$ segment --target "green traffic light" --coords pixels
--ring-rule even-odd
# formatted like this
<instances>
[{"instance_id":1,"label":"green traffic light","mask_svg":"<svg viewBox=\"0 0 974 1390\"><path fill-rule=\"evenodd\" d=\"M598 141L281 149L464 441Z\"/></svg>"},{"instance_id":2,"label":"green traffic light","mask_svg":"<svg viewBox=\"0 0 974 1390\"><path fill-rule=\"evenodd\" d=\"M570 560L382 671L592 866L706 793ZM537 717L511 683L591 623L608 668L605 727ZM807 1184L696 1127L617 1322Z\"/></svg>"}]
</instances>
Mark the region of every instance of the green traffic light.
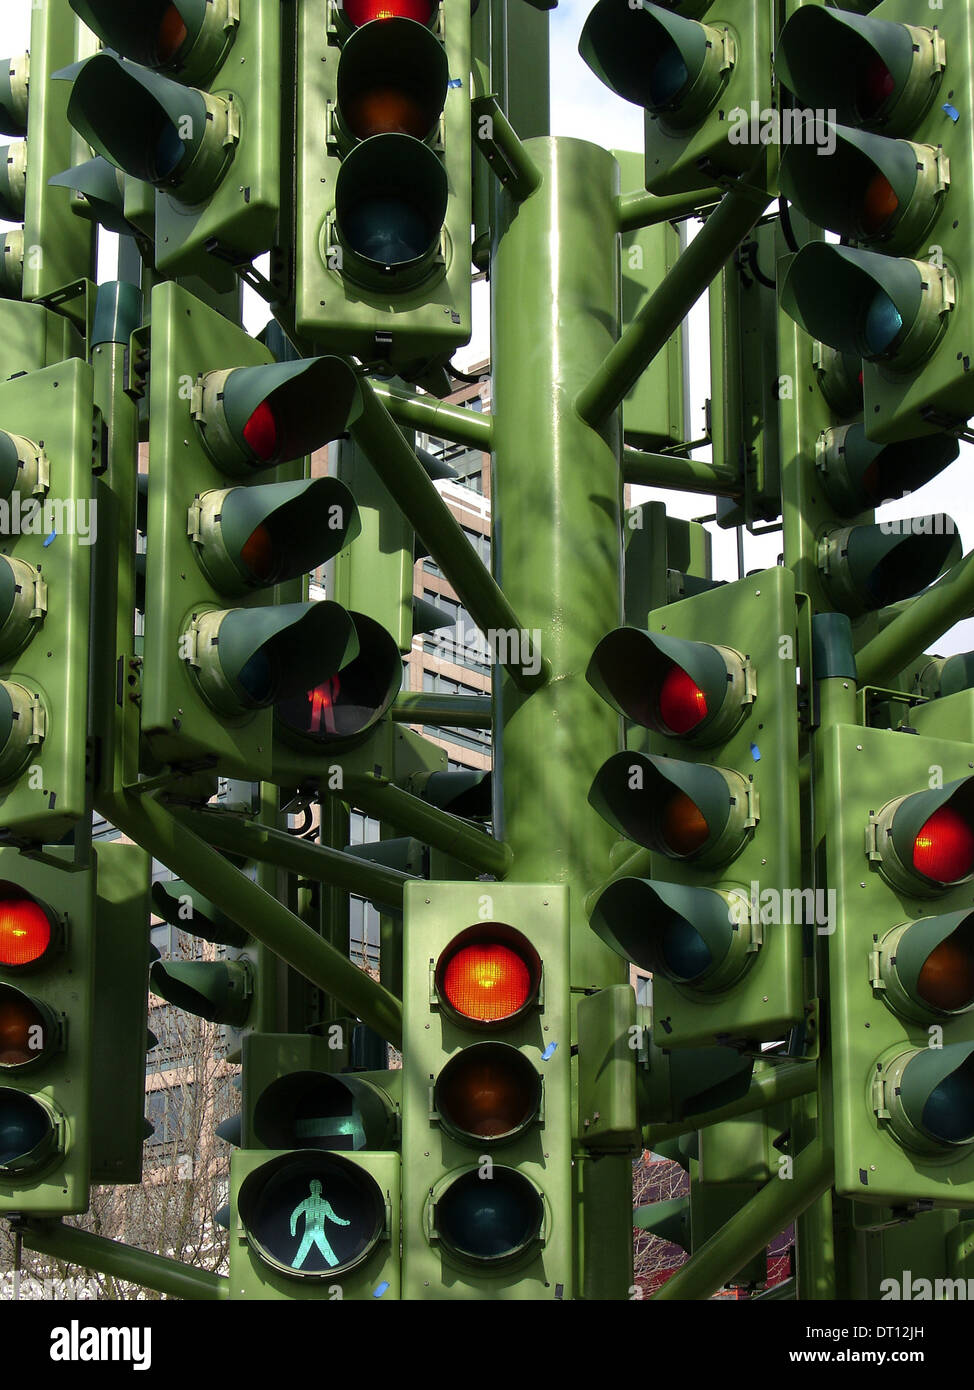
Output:
<instances>
[{"instance_id":1,"label":"green traffic light","mask_svg":"<svg viewBox=\"0 0 974 1390\"><path fill-rule=\"evenodd\" d=\"M290 1278L332 1280L360 1267L388 1235L385 1196L373 1177L364 1169L338 1154L300 1151L280 1155L252 1170L240 1185L236 1209L254 1255L269 1268Z\"/></svg>"},{"instance_id":2,"label":"green traffic light","mask_svg":"<svg viewBox=\"0 0 974 1390\"><path fill-rule=\"evenodd\" d=\"M332 477L204 492L190 508L190 533L197 547L198 561L214 587L221 593L232 594L263 588L305 575L337 554L358 532L358 512L350 491L338 480Z\"/></svg>"},{"instance_id":3,"label":"green traffic light","mask_svg":"<svg viewBox=\"0 0 974 1390\"><path fill-rule=\"evenodd\" d=\"M203 82L220 66L233 40L236 24L236 4L231 8L230 0L142 0L138 6L131 5L128 0L69 0L72 8L89 28L101 38L104 44L126 58L150 68L178 74L185 82Z\"/></svg>"},{"instance_id":4,"label":"green traffic light","mask_svg":"<svg viewBox=\"0 0 974 1390\"><path fill-rule=\"evenodd\" d=\"M779 34L775 58L777 76L802 103L822 111L834 111L840 124L878 130L890 136L908 135L933 100L944 65L943 42L936 30L810 5L793 13Z\"/></svg>"},{"instance_id":5,"label":"green traffic light","mask_svg":"<svg viewBox=\"0 0 974 1390\"><path fill-rule=\"evenodd\" d=\"M398 1127L396 1108L386 1091L362 1075L331 1075L299 1069L277 1079L262 1090L254 1106L252 1121L253 1137L261 1146L271 1149L301 1148L328 1151L388 1150L396 1146Z\"/></svg>"},{"instance_id":6,"label":"green traffic light","mask_svg":"<svg viewBox=\"0 0 974 1390\"><path fill-rule=\"evenodd\" d=\"M361 393L353 369L342 358L321 357L303 360L208 372L198 381L193 413L207 452L222 471L234 476L251 477L253 472L302 457L344 434L361 412Z\"/></svg>"},{"instance_id":7,"label":"green traffic light","mask_svg":"<svg viewBox=\"0 0 974 1390\"><path fill-rule=\"evenodd\" d=\"M878 610L918 593L961 557L963 547L955 523L942 513L899 521L843 527L827 531L819 542L819 566L825 586L836 608L853 616Z\"/></svg>"},{"instance_id":8,"label":"green traffic light","mask_svg":"<svg viewBox=\"0 0 974 1390\"><path fill-rule=\"evenodd\" d=\"M953 279L943 269L929 263L886 256L859 249L823 243L804 245L789 265L781 291L781 306L806 332L839 350L883 365L888 373L906 372L930 355L946 326L946 316L954 301Z\"/></svg>"},{"instance_id":9,"label":"green traffic light","mask_svg":"<svg viewBox=\"0 0 974 1390\"><path fill-rule=\"evenodd\" d=\"M94 151L131 176L170 192L179 202L192 206L211 196L221 182L232 160L240 130L230 102L103 52L56 75L74 79L68 106L68 119Z\"/></svg>"},{"instance_id":10,"label":"green traffic light","mask_svg":"<svg viewBox=\"0 0 974 1390\"><path fill-rule=\"evenodd\" d=\"M758 818L757 798L749 781L735 770L624 751L611 756L598 771L587 799L597 812L624 836L669 858L704 865L728 863L738 855L751 835Z\"/></svg>"},{"instance_id":11,"label":"green traffic light","mask_svg":"<svg viewBox=\"0 0 974 1390\"><path fill-rule=\"evenodd\" d=\"M782 193L793 202L815 223L849 240L893 254L908 253L918 249L939 212L948 181L942 149L889 138L840 125L824 127L834 141L834 150L827 156L828 176L824 177L822 150L818 145L793 143L782 152L781 183Z\"/></svg>"},{"instance_id":12,"label":"green traffic light","mask_svg":"<svg viewBox=\"0 0 974 1390\"><path fill-rule=\"evenodd\" d=\"M729 988L753 962L761 942L752 922L748 900L743 893L625 877L612 882L601 892L590 919L594 932L621 957L692 991L715 992Z\"/></svg>"}]
</instances>

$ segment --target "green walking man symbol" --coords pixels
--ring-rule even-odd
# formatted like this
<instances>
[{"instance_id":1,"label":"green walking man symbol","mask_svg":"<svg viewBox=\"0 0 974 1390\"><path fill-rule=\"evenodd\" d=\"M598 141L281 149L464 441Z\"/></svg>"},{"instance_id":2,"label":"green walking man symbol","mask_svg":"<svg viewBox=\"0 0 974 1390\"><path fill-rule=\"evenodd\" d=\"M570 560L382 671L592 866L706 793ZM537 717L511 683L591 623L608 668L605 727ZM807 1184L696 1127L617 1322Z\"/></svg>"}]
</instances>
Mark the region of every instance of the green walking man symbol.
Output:
<instances>
[{"instance_id":1,"label":"green walking man symbol","mask_svg":"<svg viewBox=\"0 0 974 1390\"><path fill-rule=\"evenodd\" d=\"M350 1225L350 1221L343 1219L334 1212L329 1202L321 1197L322 1183L314 1178L310 1183L311 1195L299 1204L292 1212L290 1222L291 1235L295 1237L298 1219L303 1213L305 1222L304 1237L291 1267L298 1269L302 1267L313 1246L317 1247L327 1264L333 1267L340 1264L325 1235L325 1220L344 1226Z\"/></svg>"}]
</instances>

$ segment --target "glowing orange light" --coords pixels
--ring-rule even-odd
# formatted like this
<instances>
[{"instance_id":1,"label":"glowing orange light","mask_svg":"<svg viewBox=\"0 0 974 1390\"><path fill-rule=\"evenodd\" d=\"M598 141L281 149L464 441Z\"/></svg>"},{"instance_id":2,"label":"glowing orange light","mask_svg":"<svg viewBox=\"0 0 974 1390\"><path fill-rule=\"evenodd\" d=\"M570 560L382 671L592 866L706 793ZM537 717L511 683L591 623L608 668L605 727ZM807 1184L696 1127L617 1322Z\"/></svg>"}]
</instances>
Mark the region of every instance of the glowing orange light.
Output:
<instances>
[{"instance_id":1,"label":"glowing orange light","mask_svg":"<svg viewBox=\"0 0 974 1390\"><path fill-rule=\"evenodd\" d=\"M479 1022L497 1022L517 1013L528 1001L532 990L531 973L525 961L510 947L497 943L478 943L462 947L449 959L443 978L443 987L447 1000L459 1014Z\"/></svg>"},{"instance_id":2,"label":"glowing orange light","mask_svg":"<svg viewBox=\"0 0 974 1390\"><path fill-rule=\"evenodd\" d=\"M8 899L0 903L0 966L17 967L32 964L41 959L51 944L51 925L44 910L33 900L21 897Z\"/></svg>"},{"instance_id":3,"label":"glowing orange light","mask_svg":"<svg viewBox=\"0 0 974 1390\"><path fill-rule=\"evenodd\" d=\"M679 792L671 797L664 808L662 816L662 834L666 846L675 854L688 855L700 848L709 838L709 826L699 806L685 793Z\"/></svg>"}]
</instances>

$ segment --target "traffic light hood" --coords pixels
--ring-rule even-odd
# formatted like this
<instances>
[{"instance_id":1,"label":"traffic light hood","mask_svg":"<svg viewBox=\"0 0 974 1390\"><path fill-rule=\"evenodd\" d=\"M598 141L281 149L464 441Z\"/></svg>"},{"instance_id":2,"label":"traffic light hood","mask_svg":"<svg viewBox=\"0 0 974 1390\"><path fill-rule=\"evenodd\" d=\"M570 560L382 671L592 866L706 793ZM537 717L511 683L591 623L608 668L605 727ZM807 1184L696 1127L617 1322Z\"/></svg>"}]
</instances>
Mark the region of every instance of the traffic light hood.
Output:
<instances>
[{"instance_id":1,"label":"traffic light hood","mask_svg":"<svg viewBox=\"0 0 974 1390\"><path fill-rule=\"evenodd\" d=\"M929 263L891 257L859 249L819 242L804 246L790 261L781 290L781 306L808 333L842 352L883 364L886 373L905 372L930 355L944 328L944 316L953 303L953 281L945 272Z\"/></svg>"},{"instance_id":2,"label":"traffic light hood","mask_svg":"<svg viewBox=\"0 0 974 1390\"><path fill-rule=\"evenodd\" d=\"M56 73L55 77L74 80L67 111L69 121L94 150L129 175L172 193L179 201L193 206L208 197L219 185L232 158L236 135L236 121L232 126L228 102L105 52Z\"/></svg>"},{"instance_id":3,"label":"traffic light hood","mask_svg":"<svg viewBox=\"0 0 974 1390\"><path fill-rule=\"evenodd\" d=\"M204 82L221 63L232 41L235 21L230 18L230 0L140 0L134 5L131 0L69 0L71 7L87 26L100 37L105 45L131 60L149 68L177 73L187 82Z\"/></svg>"},{"instance_id":4,"label":"traffic light hood","mask_svg":"<svg viewBox=\"0 0 974 1390\"><path fill-rule=\"evenodd\" d=\"M917 27L816 5L802 6L790 17L780 33L775 58L777 76L800 101L819 110L834 110L840 124L879 130L888 135L908 134L931 102L943 63L942 44L934 29Z\"/></svg>"}]
</instances>

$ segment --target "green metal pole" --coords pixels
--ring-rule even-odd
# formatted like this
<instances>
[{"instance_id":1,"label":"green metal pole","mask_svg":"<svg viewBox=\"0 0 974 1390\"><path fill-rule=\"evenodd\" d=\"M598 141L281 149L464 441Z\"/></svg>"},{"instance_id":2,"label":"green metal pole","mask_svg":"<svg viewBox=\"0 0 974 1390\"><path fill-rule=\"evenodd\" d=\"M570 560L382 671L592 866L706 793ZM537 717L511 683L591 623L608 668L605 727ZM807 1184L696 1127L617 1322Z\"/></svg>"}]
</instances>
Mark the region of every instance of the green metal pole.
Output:
<instances>
[{"instance_id":1,"label":"green metal pole","mask_svg":"<svg viewBox=\"0 0 974 1390\"><path fill-rule=\"evenodd\" d=\"M360 810L456 858L473 869L503 878L509 874L513 853L509 845L492 837L471 824L416 797L390 783L371 777L345 774L341 794Z\"/></svg>"},{"instance_id":2,"label":"green metal pole","mask_svg":"<svg viewBox=\"0 0 974 1390\"><path fill-rule=\"evenodd\" d=\"M752 1077L749 1089L743 1096L718 1108L694 1115L688 1115L679 1121L670 1123L651 1123L643 1128L644 1147L654 1150L663 1142L712 1125L814 1092L817 1084L816 1067L812 1062L776 1065L772 1070Z\"/></svg>"},{"instance_id":3,"label":"green metal pole","mask_svg":"<svg viewBox=\"0 0 974 1390\"><path fill-rule=\"evenodd\" d=\"M538 188L541 176L525 145L508 120L494 95L488 94L474 100L472 108L477 147L508 193L521 202Z\"/></svg>"},{"instance_id":4,"label":"green metal pole","mask_svg":"<svg viewBox=\"0 0 974 1390\"><path fill-rule=\"evenodd\" d=\"M368 381L363 380L364 411L352 426L352 432L397 503L427 547L429 553L452 584L460 600L478 627L486 634L504 638L498 649L498 660L525 691L543 685L550 675L544 658L534 650L530 627L526 627L464 534L462 528L445 503Z\"/></svg>"},{"instance_id":5,"label":"green metal pole","mask_svg":"<svg viewBox=\"0 0 974 1390\"><path fill-rule=\"evenodd\" d=\"M124 793L103 800L97 808L106 818L168 866L181 879L216 902L227 915L311 981L333 995L392 1045L401 1047L402 1003L326 942L294 914L241 873L215 849L194 834L153 797Z\"/></svg>"},{"instance_id":6,"label":"green metal pole","mask_svg":"<svg viewBox=\"0 0 974 1390\"><path fill-rule=\"evenodd\" d=\"M470 696L436 695L418 691L410 691L399 694L389 713L393 721L403 723L431 724L449 727L470 728L490 728L492 723L492 703L489 696Z\"/></svg>"},{"instance_id":7,"label":"green metal pole","mask_svg":"<svg viewBox=\"0 0 974 1390\"><path fill-rule=\"evenodd\" d=\"M674 266L605 357L579 393L575 405L581 419L600 429L619 405L747 232L752 228L767 207L769 196L743 179L734 185Z\"/></svg>"},{"instance_id":8,"label":"green metal pole","mask_svg":"<svg viewBox=\"0 0 974 1390\"><path fill-rule=\"evenodd\" d=\"M373 381L370 388L396 422L423 433L489 452L491 448L492 428L492 417L462 407L448 404L429 396L410 395Z\"/></svg>"},{"instance_id":9,"label":"green metal pole","mask_svg":"<svg viewBox=\"0 0 974 1390\"><path fill-rule=\"evenodd\" d=\"M215 848L243 854L249 858L273 864L318 882L360 894L385 907L401 911L404 884L414 876L311 841L219 811L193 811L180 808L177 819Z\"/></svg>"},{"instance_id":10,"label":"green metal pole","mask_svg":"<svg viewBox=\"0 0 974 1390\"><path fill-rule=\"evenodd\" d=\"M627 483L645 486L671 488L688 492L731 497L739 496L741 489L740 475L732 468L683 457L643 452L627 446L623 448L622 455L624 478Z\"/></svg>"},{"instance_id":11,"label":"green metal pole","mask_svg":"<svg viewBox=\"0 0 974 1390\"><path fill-rule=\"evenodd\" d=\"M620 747L620 720L584 679L595 644L621 621L621 427L616 414L603 437L577 416L573 400L607 355L619 331L619 273L615 215L619 171L608 151L575 139L534 139L527 147L543 178L537 192L519 205L503 193L491 262L494 442L494 541L496 570L521 618L539 630L553 677L543 689L527 694L506 677L500 684L494 771L502 792L497 826L514 853L510 878L520 882L567 883L572 887L571 982L574 991L625 982L627 968L591 931L584 910L585 894L611 870L610 853L617 836L587 803L588 792L599 766ZM595 1299L626 1298L631 1284L631 1169L627 1159L590 1160L580 1148L576 1156L576 1296Z\"/></svg>"},{"instance_id":12,"label":"green metal pole","mask_svg":"<svg viewBox=\"0 0 974 1390\"><path fill-rule=\"evenodd\" d=\"M652 1297L656 1301L707 1299L737 1273L746 1262L762 1250L831 1185L834 1169L831 1152L820 1143L805 1148L795 1159L792 1178L773 1177L757 1195L691 1256L687 1263Z\"/></svg>"},{"instance_id":13,"label":"green metal pole","mask_svg":"<svg viewBox=\"0 0 974 1390\"><path fill-rule=\"evenodd\" d=\"M618 230L623 233L658 224L664 221L681 219L692 215L698 211L719 204L724 191L716 187L683 193L659 196L641 190L621 195L616 201L616 214Z\"/></svg>"},{"instance_id":14,"label":"green metal pole","mask_svg":"<svg viewBox=\"0 0 974 1390\"><path fill-rule=\"evenodd\" d=\"M229 1278L190 1266L170 1258L141 1250L80 1229L56 1223L25 1221L16 1227L28 1249L183 1299L194 1300L221 1300L229 1297Z\"/></svg>"},{"instance_id":15,"label":"green metal pole","mask_svg":"<svg viewBox=\"0 0 974 1390\"><path fill-rule=\"evenodd\" d=\"M907 609L858 651L856 661L860 685L884 685L956 622L971 615L974 610L974 552L970 552L934 584L912 601Z\"/></svg>"}]
</instances>

